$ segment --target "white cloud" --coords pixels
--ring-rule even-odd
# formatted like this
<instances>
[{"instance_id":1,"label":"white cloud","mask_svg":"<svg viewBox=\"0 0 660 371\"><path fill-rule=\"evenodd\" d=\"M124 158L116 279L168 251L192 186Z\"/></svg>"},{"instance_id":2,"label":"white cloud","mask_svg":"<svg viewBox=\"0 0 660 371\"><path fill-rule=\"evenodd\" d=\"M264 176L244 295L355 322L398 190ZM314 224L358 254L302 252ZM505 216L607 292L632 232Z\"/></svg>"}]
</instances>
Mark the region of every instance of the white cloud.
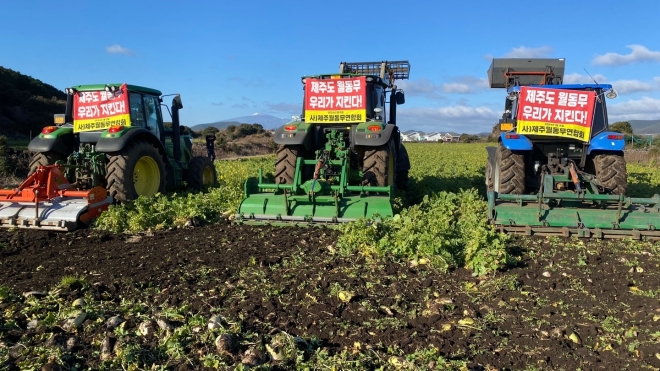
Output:
<instances>
[{"instance_id":1,"label":"white cloud","mask_svg":"<svg viewBox=\"0 0 660 371\"><path fill-rule=\"evenodd\" d=\"M592 64L599 65L618 66L636 63L646 61L653 61L660 62L660 51L652 51L642 45L628 45L627 48L631 49L630 53L625 55L612 52L607 53L602 55L598 55L592 60Z\"/></svg>"},{"instance_id":2,"label":"white cloud","mask_svg":"<svg viewBox=\"0 0 660 371\"><path fill-rule=\"evenodd\" d=\"M652 83L643 82L638 80L619 80L611 83L616 91L620 94L632 93L639 92L646 92L656 90L660 87Z\"/></svg>"},{"instance_id":3,"label":"white cloud","mask_svg":"<svg viewBox=\"0 0 660 371\"><path fill-rule=\"evenodd\" d=\"M444 97L439 94L440 87L429 80L424 78L421 78L417 80L403 80L396 83L398 87L404 90L405 94L411 96L421 96L426 97L432 99L444 99Z\"/></svg>"},{"instance_id":4,"label":"white cloud","mask_svg":"<svg viewBox=\"0 0 660 371\"><path fill-rule=\"evenodd\" d=\"M485 78L477 78L470 76L461 76L452 79L453 82L443 83L441 86L442 91L446 93L450 93L467 94L475 92L481 90L489 88L488 80Z\"/></svg>"},{"instance_id":5,"label":"white cloud","mask_svg":"<svg viewBox=\"0 0 660 371\"><path fill-rule=\"evenodd\" d=\"M106 51L110 54L119 54L134 55L134 52L127 48L123 47L118 44L117 44L105 47Z\"/></svg>"},{"instance_id":6,"label":"white cloud","mask_svg":"<svg viewBox=\"0 0 660 371\"><path fill-rule=\"evenodd\" d=\"M603 75L597 74L592 77L599 83L609 83L616 89L619 94L626 94L640 92L644 92L660 90L660 77L654 77L653 81L647 82L636 80L619 80L611 82ZM590 76L577 73L572 73L564 76L564 83L569 84L587 84L594 83L594 81Z\"/></svg>"},{"instance_id":7,"label":"white cloud","mask_svg":"<svg viewBox=\"0 0 660 371\"><path fill-rule=\"evenodd\" d=\"M642 97L641 99L628 101L608 106L608 114L611 121L634 120L651 120L660 119L660 99L657 99L649 97Z\"/></svg>"},{"instance_id":8,"label":"white cloud","mask_svg":"<svg viewBox=\"0 0 660 371\"><path fill-rule=\"evenodd\" d=\"M565 74L563 81L566 84L586 84L595 82L590 76L577 73L573 73L569 74ZM591 76L599 83L603 83L607 81L607 79L604 75L600 74L596 74Z\"/></svg>"},{"instance_id":9,"label":"white cloud","mask_svg":"<svg viewBox=\"0 0 660 371\"><path fill-rule=\"evenodd\" d=\"M424 131L453 131L461 133L469 133L490 132L493 126L497 121L501 113L484 106L475 107L466 105L449 106L432 108L400 108L398 111L398 125L402 126L403 130L414 129Z\"/></svg>"},{"instance_id":10,"label":"white cloud","mask_svg":"<svg viewBox=\"0 0 660 371\"><path fill-rule=\"evenodd\" d=\"M443 83L441 86L443 92L448 93L455 93L464 94L472 92L472 88L470 85L462 83Z\"/></svg>"},{"instance_id":11,"label":"white cloud","mask_svg":"<svg viewBox=\"0 0 660 371\"><path fill-rule=\"evenodd\" d=\"M541 58L549 56L554 50L549 46L543 46L535 48L532 48L524 46L521 46L513 49L502 57L507 58Z\"/></svg>"}]
</instances>

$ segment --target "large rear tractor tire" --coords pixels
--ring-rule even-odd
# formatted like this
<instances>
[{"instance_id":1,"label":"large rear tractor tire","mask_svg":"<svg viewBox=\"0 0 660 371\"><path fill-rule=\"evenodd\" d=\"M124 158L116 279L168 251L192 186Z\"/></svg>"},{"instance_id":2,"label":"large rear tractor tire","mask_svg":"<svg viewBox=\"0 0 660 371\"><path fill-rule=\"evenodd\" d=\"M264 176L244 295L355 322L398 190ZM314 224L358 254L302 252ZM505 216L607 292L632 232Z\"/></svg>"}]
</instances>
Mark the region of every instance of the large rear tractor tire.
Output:
<instances>
[{"instance_id":1,"label":"large rear tractor tire","mask_svg":"<svg viewBox=\"0 0 660 371\"><path fill-rule=\"evenodd\" d=\"M487 188L487 192L493 191L495 187L494 188L494 184L493 173L491 163L489 158L486 163L485 172L486 184Z\"/></svg>"},{"instance_id":2,"label":"large rear tractor tire","mask_svg":"<svg viewBox=\"0 0 660 371\"><path fill-rule=\"evenodd\" d=\"M503 194L523 194L525 190L525 168L524 155L505 148L500 142L496 154L496 168L494 172L493 186L497 187L496 192Z\"/></svg>"},{"instance_id":3,"label":"large rear tractor tire","mask_svg":"<svg viewBox=\"0 0 660 371\"><path fill-rule=\"evenodd\" d=\"M296 162L298 157L303 157L304 151L304 147L300 146L292 146L280 145L277 150L277 157L275 167L275 178L276 184L293 184L295 173Z\"/></svg>"},{"instance_id":4,"label":"large rear tractor tire","mask_svg":"<svg viewBox=\"0 0 660 371\"><path fill-rule=\"evenodd\" d=\"M391 141L383 145L376 147L365 149L363 164L363 185L372 186L390 186L396 183L396 170L394 145L392 141Z\"/></svg>"},{"instance_id":5,"label":"large rear tractor tire","mask_svg":"<svg viewBox=\"0 0 660 371\"><path fill-rule=\"evenodd\" d=\"M409 177L410 163L409 156L407 150L403 144L400 144L396 164L396 183L397 189L404 191L408 191L409 187Z\"/></svg>"},{"instance_id":6,"label":"large rear tractor tire","mask_svg":"<svg viewBox=\"0 0 660 371\"><path fill-rule=\"evenodd\" d=\"M210 158L202 156L196 156L190 161L186 175L186 179L190 188L197 190L203 190L210 186L217 185L217 172L212 160Z\"/></svg>"},{"instance_id":7,"label":"large rear tractor tire","mask_svg":"<svg viewBox=\"0 0 660 371\"><path fill-rule=\"evenodd\" d=\"M150 197L160 192L165 192L166 182L166 174L164 161L158 149L148 142L144 141L136 141L129 144L121 150L117 152L109 154L109 160L106 167L107 188L111 196L117 201L124 202L135 200L140 196Z\"/></svg>"},{"instance_id":8,"label":"large rear tractor tire","mask_svg":"<svg viewBox=\"0 0 660 371\"><path fill-rule=\"evenodd\" d=\"M625 195L627 187L627 177L626 162L624 156L620 154L599 154L593 157L593 162L595 171L595 175L599 186L603 187L608 192L615 195Z\"/></svg>"},{"instance_id":9,"label":"large rear tractor tire","mask_svg":"<svg viewBox=\"0 0 660 371\"><path fill-rule=\"evenodd\" d=\"M58 161L66 161L67 157L61 153L52 151L36 153L33 157L30 163L28 175L32 174L37 170L39 166L45 166L54 165Z\"/></svg>"}]
</instances>

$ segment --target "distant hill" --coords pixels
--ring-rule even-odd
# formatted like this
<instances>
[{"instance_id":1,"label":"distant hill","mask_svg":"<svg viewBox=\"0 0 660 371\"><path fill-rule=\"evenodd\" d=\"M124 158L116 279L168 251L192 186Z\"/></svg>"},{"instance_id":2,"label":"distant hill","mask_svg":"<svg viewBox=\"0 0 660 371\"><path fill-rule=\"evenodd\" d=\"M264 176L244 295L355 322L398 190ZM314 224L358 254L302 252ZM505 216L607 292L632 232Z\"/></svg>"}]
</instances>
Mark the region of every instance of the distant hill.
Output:
<instances>
[{"instance_id":1,"label":"distant hill","mask_svg":"<svg viewBox=\"0 0 660 371\"><path fill-rule=\"evenodd\" d=\"M215 127L219 129L224 129L229 126L233 125L237 126L241 124L241 122L235 121L218 121L218 122L203 124L196 125L191 128L192 130L196 131L200 131L205 129L208 127Z\"/></svg>"},{"instance_id":2,"label":"distant hill","mask_svg":"<svg viewBox=\"0 0 660 371\"><path fill-rule=\"evenodd\" d=\"M252 124L257 123L261 125L266 129L275 129L291 121L291 119L285 118L281 118L266 114L259 113L255 113L248 116L244 116L227 119L211 123L196 125L192 127L192 130L199 131L211 126L215 127L219 129L223 129L230 125L237 125L243 123Z\"/></svg>"},{"instance_id":3,"label":"distant hill","mask_svg":"<svg viewBox=\"0 0 660 371\"><path fill-rule=\"evenodd\" d=\"M54 113L64 113L66 102L66 94L54 87L39 80L4 67L0 67L0 134L12 136L21 135L29 135L31 130L33 136L39 133L43 127L52 124Z\"/></svg>"},{"instance_id":4,"label":"distant hill","mask_svg":"<svg viewBox=\"0 0 660 371\"><path fill-rule=\"evenodd\" d=\"M627 120L631 125L633 129L634 134L660 134L660 120Z\"/></svg>"}]
</instances>

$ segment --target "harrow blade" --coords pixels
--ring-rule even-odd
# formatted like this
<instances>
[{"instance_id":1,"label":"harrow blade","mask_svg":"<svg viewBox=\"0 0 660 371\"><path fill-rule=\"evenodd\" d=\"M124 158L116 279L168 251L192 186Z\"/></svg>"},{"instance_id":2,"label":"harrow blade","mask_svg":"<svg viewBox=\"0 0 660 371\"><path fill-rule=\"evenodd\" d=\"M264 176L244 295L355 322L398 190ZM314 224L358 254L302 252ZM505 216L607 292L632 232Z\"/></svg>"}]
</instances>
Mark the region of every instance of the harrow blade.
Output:
<instances>
[{"instance_id":1,"label":"harrow blade","mask_svg":"<svg viewBox=\"0 0 660 371\"><path fill-rule=\"evenodd\" d=\"M307 195L291 196L286 197L282 194L268 193L256 193L248 196L241 202L238 212L235 216L234 222L240 224L274 225L283 226L325 226L332 227L364 217L368 218L375 215L379 215L383 217L391 217L393 213L389 196L365 195L359 195L344 197L336 200L331 196L317 196L312 202Z\"/></svg>"},{"instance_id":2,"label":"harrow blade","mask_svg":"<svg viewBox=\"0 0 660 371\"><path fill-rule=\"evenodd\" d=\"M342 197L338 192L334 194L307 194L296 186L261 183L261 173L259 178L248 178L245 183L244 190L244 197L234 218L234 223L241 224L274 225L283 226L324 226L332 227L364 217L369 218L376 215L383 217L389 217L394 216L390 198L391 192L389 187L346 186Z\"/></svg>"},{"instance_id":3,"label":"harrow blade","mask_svg":"<svg viewBox=\"0 0 660 371\"><path fill-rule=\"evenodd\" d=\"M91 205L86 198L74 197L76 198L58 198L48 201L37 202L39 204L23 202L0 202L0 227L7 228L23 228L47 230L60 231L71 231L79 228L79 223L88 224L91 218L90 214L95 213L100 214L103 210L107 210L108 206L112 203L112 198L108 197L100 202Z\"/></svg>"},{"instance_id":4,"label":"harrow blade","mask_svg":"<svg viewBox=\"0 0 660 371\"><path fill-rule=\"evenodd\" d=\"M113 199L102 186L83 191L68 190L73 187L63 175L59 165L49 165L41 166L14 190L0 190L0 227L9 228L24 228L63 231L70 231L78 228L81 224L89 225L93 219L99 216L103 211L107 210Z\"/></svg>"},{"instance_id":5,"label":"harrow blade","mask_svg":"<svg viewBox=\"0 0 660 371\"><path fill-rule=\"evenodd\" d=\"M490 222L500 231L515 234L547 236L554 235L568 237L573 236L589 238L615 238L656 239L660 238L660 213L658 206L660 199L657 195L652 198L628 198L616 196L595 195L579 199L572 195L556 195L524 196L502 195L500 199L492 190L488 194ZM556 205L544 196L552 197L552 201L559 201ZM586 202L592 197L592 203Z\"/></svg>"}]
</instances>

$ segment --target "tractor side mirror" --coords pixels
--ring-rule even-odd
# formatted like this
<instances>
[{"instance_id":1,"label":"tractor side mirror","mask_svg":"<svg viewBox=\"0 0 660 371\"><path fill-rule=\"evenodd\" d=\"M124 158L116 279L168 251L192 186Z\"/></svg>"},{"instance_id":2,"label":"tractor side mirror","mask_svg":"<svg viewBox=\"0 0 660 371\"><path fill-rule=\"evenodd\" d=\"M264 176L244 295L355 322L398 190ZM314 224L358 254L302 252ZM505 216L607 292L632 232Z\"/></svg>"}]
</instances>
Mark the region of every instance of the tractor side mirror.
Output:
<instances>
[{"instance_id":1,"label":"tractor side mirror","mask_svg":"<svg viewBox=\"0 0 660 371\"><path fill-rule=\"evenodd\" d=\"M186 133L186 128L183 126L179 126L179 131L180 135L185 135Z\"/></svg>"},{"instance_id":2,"label":"tractor side mirror","mask_svg":"<svg viewBox=\"0 0 660 371\"><path fill-rule=\"evenodd\" d=\"M181 109L183 108L182 101L180 95L177 95L173 98L172 103L172 107L177 109Z\"/></svg>"},{"instance_id":3,"label":"tractor side mirror","mask_svg":"<svg viewBox=\"0 0 660 371\"><path fill-rule=\"evenodd\" d=\"M400 90L395 93L396 103L397 105L401 105L405 103L405 99L404 92Z\"/></svg>"}]
</instances>

